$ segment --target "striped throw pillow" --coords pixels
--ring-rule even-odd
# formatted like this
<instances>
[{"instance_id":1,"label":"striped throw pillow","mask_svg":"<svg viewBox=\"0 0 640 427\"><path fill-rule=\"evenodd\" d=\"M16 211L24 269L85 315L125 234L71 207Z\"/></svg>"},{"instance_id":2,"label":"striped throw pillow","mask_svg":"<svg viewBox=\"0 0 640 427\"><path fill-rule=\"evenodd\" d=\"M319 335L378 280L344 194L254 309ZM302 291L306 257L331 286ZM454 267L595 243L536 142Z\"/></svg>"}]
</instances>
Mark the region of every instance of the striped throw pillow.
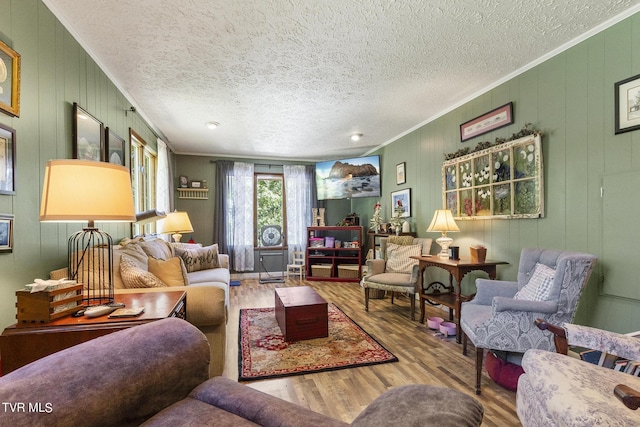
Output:
<instances>
[{"instance_id":1,"label":"striped throw pillow","mask_svg":"<svg viewBox=\"0 0 640 427\"><path fill-rule=\"evenodd\" d=\"M389 243L387 246L387 254L386 271L389 272L404 273L411 274L414 265L418 265L418 260L409 258L412 256L420 256L422 245L400 245Z\"/></svg>"},{"instance_id":2,"label":"striped throw pillow","mask_svg":"<svg viewBox=\"0 0 640 427\"><path fill-rule=\"evenodd\" d=\"M553 285L555 274L555 270L543 264L536 263L533 274L526 285L515 294L514 299L537 301L545 301L550 299L550 292Z\"/></svg>"}]
</instances>

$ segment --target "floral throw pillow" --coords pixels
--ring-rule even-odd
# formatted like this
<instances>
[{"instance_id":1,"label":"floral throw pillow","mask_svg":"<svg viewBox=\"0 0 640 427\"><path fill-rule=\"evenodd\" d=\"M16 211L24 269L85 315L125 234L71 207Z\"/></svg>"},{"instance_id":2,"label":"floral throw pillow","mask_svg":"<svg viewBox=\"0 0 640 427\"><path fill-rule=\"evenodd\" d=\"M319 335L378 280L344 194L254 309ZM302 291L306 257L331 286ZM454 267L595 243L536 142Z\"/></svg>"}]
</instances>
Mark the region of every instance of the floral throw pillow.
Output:
<instances>
[{"instance_id":1,"label":"floral throw pillow","mask_svg":"<svg viewBox=\"0 0 640 427\"><path fill-rule=\"evenodd\" d=\"M555 270L545 265L538 263L536 263L533 274L526 285L515 294L514 299L537 301L545 301L550 299L550 293L553 283L555 275Z\"/></svg>"},{"instance_id":2,"label":"floral throw pillow","mask_svg":"<svg viewBox=\"0 0 640 427\"><path fill-rule=\"evenodd\" d=\"M208 269L219 268L220 266L218 255L218 244L204 247L199 247L187 249L175 248L176 255L180 256L184 262L187 272L193 272Z\"/></svg>"}]
</instances>

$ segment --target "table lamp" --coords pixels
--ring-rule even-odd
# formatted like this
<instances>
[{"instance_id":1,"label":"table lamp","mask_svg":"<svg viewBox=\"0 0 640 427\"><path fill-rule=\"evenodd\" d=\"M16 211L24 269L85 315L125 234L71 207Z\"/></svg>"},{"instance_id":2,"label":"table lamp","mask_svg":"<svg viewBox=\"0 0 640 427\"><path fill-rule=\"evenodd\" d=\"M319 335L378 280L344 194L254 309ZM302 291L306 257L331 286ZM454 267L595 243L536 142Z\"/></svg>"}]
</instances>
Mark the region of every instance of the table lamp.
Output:
<instances>
[{"instance_id":1,"label":"table lamp","mask_svg":"<svg viewBox=\"0 0 640 427\"><path fill-rule=\"evenodd\" d=\"M85 285L83 302L88 306L111 303L114 299L112 238L105 232L101 232L95 227L94 222L132 222L136 220L134 207L130 173L126 167L104 162L65 159L67 160L51 160L46 163L40 213L40 222L88 222L87 226L72 235L68 241L68 260L69 278Z\"/></svg>"},{"instance_id":2,"label":"table lamp","mask_svg":"<svg viewBox=\"0 0 640 427\"><path fill-rule=\"evenodd\" d=\"M183 233L193 233L193 228L188 215L187 212L181 212L175 211L167 214L166 218L159 222L159 234L171 234L173 239L176 243L180 242Z\"/></svg>"},{"instance_id":3,"label":"table lamp","mask_svg":"<svg viewBox=\"0 0 640 427\"><path fill-rule=\"evenodd\" d=\"M435 213L431 223L426 231L429 232L441 232L442 236L435 240L442 248L439 256L443 258L449 258L449 247L454 240L446 235L447 232L456 232L460 231L454 220L452 213L449 209L441 209L435 211Z\"/></svg>"}]
</instances>

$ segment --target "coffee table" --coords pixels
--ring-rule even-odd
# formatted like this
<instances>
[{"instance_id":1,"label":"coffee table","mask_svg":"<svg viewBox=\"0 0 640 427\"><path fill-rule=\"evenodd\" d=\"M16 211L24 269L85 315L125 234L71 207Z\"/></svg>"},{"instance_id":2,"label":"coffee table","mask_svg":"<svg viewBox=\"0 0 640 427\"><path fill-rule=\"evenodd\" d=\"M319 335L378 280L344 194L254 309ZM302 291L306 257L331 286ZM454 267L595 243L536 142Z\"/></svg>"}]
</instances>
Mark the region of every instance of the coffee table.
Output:
<instances>
[{"instance_id":1,"label":"coffee table","mask_svg":"<svg viewBox=\"0 0 640 427\"><path fill-rule=\"evenodd\" d=\"M2 375L34 361L53 353L89 340L120 330L168 317L186 318L186 291L170 291L168 292L144 292L115 295L115 302L124 302L127 308L144 307L145 311L139 316L128 318L110 318L106 315L94 318L67 316L48 323L19 325L15 324L6 328L0 336L0 355L2 362Z\"/></svg>"},{"instance_id":2,"label":"coffee table","mask_svg":"<svg viewBox=\"0 0 640 427\"><path fill-rule=\"evenodd\" d=\"M328 306L326 301L316 293L314 289L308 286L303 286L299 287L275 288L275 312L276 318L284 337L285 341L290 342L324 337L328 337Z\"/></svg>"}]
</instances>

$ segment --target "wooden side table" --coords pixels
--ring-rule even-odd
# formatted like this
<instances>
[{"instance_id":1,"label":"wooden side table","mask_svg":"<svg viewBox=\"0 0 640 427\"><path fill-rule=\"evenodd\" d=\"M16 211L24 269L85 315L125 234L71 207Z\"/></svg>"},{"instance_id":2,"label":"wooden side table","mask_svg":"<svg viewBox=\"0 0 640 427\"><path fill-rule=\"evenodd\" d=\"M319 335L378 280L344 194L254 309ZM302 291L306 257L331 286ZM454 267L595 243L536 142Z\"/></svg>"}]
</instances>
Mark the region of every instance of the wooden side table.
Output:
<instances>
[{"instance_id":1,"label":"wooden side table","mask_svg":"<svg viewBox=\"0 0 640 427\"><path fill-rule=\"evenodd\" d=\"M465 259L455 260L436 256L412 256L411 258L418 260L419 264L420 301L421 319L421 323L424 323L425 311L425 305L426 300L433 301L454 310L457 325L456 332L456 342L461 344L460 315L461 302L471 300L472 296L461 295L461 282L465 275L472 271L483 271L487 273L490 279L496 279L496 269L497 265L509 264L504 261L497 261L487 260L481 263L475 263ZM426 293L423 284L424 270L428 267L438 267L444 269L449 272L449 284L441 290L437 288L435 293ZM433 283L441 284L438 281Z\"/></svg>"},{"instance_id":2,"label":"wooden side table","mask_svg":"<svg viewBox=\"0 0 640 427\"><path fill-rule=\"evenodd\" d=\"M56 352L92 339L123 329L169 317L186 318L186 291L169 291L165 292L120 294L115 294L115 301L125 303L127 308L144 307L145 311L139 316L128 318L117 318L111 319L106 315L94 318L68 316L45 324L15 324L6 328L0 336L0 355L2 362L2 374L5 374L29 363Z\"/></svg>"}]
</instances>

